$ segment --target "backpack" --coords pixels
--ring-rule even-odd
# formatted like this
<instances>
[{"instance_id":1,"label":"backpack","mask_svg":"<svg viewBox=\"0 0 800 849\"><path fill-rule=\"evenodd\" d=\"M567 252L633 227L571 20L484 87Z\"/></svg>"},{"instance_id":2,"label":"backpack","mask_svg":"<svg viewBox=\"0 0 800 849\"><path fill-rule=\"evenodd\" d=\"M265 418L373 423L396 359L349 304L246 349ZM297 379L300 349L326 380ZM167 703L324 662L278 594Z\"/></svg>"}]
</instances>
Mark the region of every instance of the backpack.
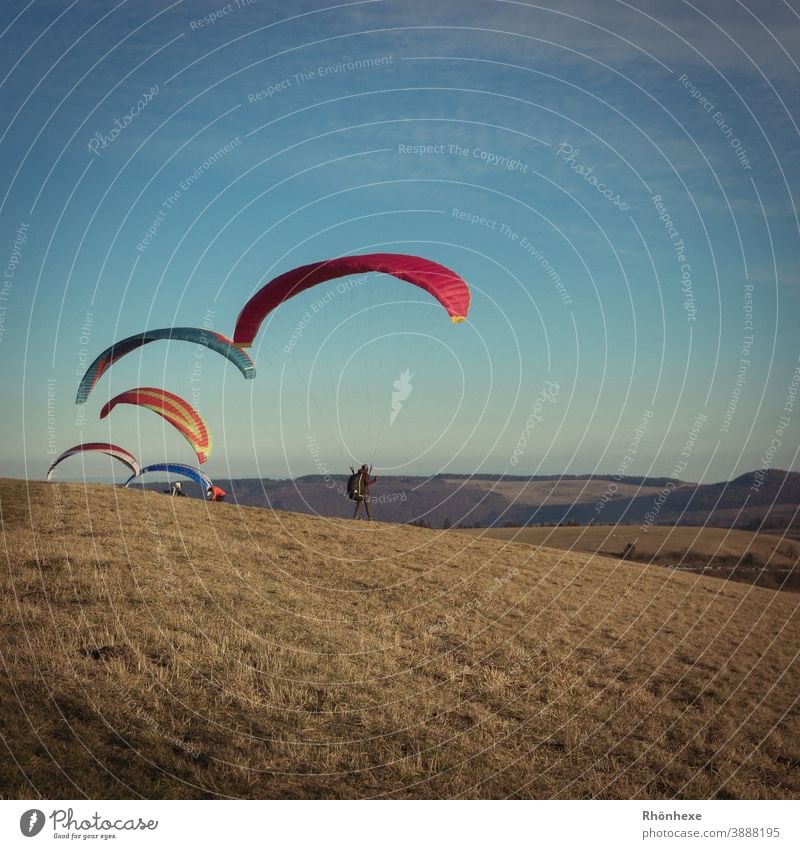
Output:
<instances>
[{"instance_id":1,"label":"backpack","mask_svg":"<svg viewBox=\"0 0 800 849\"><path fill-rule=\"evenodd\" d=\"M349 500L355 500L362 495L362 482L361 478L362 474L360 470L351 475L348 479L347 484L347 492Z\"/></svg>"}]
</instances>

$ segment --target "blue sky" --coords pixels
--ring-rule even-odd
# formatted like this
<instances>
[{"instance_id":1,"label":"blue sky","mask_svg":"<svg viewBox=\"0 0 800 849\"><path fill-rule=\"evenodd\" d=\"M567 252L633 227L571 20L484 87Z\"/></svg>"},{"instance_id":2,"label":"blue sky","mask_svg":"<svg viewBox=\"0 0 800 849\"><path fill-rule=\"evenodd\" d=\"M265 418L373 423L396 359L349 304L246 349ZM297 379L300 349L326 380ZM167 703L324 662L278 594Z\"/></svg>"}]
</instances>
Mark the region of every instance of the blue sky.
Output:
<instances>
[{"instance_id":1,"label":"blue sky","mask_svg":"<svg viewBox=\"0 0 800 849\"><path fill-rule=\"evenodd\" d=\"M136 386L161 386L196 403L214 436L215 451L205 468L213 476L284 476L345 469L348 462L368 460L385 472L629 473L718 481L762 466L797 469L799 407L792 402L798 370L798 62L800 58L800 7L796 2L556 3L549 9L522 2L206 2L35 2L2 11L0 168L3 287L0 293L0 351L5 387L0 474L42 478L53 454L82 441L109 440L130 449L144 463L194 460L188 444L151 412L121 406L101 422L98 409L113 395ZM81 411L73 402L82 368L112 341L148 328L207 324L230 336L239 310L260 284L291 267L334 256L379 251L421 254L458 270L472 286L470 321L453 327L437 303L409 285L383 276L327 285L283 305L262 328L253 350L259 376L248 383L224 359L180 343L150 345L112 367ZM409 386L390 425L394 384L405 370ZM88 461L86 476L108 476L108 462ZM326 304L297 332L304 315L327 293ZM75 459L64 478L82 474Z\"/></svg>"}]
</instances>

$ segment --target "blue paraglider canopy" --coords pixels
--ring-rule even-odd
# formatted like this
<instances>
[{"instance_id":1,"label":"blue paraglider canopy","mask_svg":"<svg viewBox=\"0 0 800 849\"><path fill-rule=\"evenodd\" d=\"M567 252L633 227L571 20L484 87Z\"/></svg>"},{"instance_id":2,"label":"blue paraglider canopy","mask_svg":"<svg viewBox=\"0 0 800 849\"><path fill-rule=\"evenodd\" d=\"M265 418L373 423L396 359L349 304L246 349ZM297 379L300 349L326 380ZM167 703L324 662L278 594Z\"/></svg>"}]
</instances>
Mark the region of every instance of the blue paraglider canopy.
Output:
<instances>
[{"instance_id":1,"label":"blue paraglider canopy","mask_svg":"<svg viewBox=\"0 0 800 849\"><path fill-rule=\"evenodd\" d=\"M180 475L188 478L196 482L201 488L204 495L208 488L213 486L211 479L202 472L196 468L185 464L177 463L158 463L147 466L141 470L138 475L133 475L126 481L125 486L127 487L134 481L145 474L153 472L164 472L175 475Z\"/></svg>"}]
</instances>

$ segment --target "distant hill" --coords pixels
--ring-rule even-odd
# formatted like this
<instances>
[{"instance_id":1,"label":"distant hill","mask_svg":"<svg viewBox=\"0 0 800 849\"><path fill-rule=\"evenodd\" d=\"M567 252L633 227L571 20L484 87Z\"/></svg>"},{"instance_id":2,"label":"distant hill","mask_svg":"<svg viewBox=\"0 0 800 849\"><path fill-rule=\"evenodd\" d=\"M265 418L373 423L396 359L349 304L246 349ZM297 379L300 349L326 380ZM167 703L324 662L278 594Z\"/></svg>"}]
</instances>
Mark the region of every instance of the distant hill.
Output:
<instances>
[{"instance_id":1,"label":"distant hill","mask_svg":"<svg viewBox=\"0 0 800 849\"><path fill-rule=\"evenodd\" d=\"M731 481L708 484L697 484L663 478L617 477L600 475L519 477L440 475L431 478L384 476L372 489L375 516L392 522L421 522L440 528L446 525L515 526L602 523L626 523L634 525L704 525L766 531L786 531L800 537L800 473L773 470L745 474ZM253 479L223 480L219 482L239 504L324 516L346 518L352 515L353 505L345 494L347 475L324 477L310 474L293 480ZM150 488L163 489L162 484L151 484Z\"/></svg>"},{"instance_id":2,"label":"distant hill","mask_svg":"<svg viewBox=\"0 0 800 849\"><path fill-rule=\"evenodd\" d=\"M4 542L0 592L0 736L0 784L4 799L357 798L796 799L800 797L799 608L795 595L589 554L378 522L372 524L179 498L106 486L0 480L0 521Z\"/></svg>"}]
</instances>

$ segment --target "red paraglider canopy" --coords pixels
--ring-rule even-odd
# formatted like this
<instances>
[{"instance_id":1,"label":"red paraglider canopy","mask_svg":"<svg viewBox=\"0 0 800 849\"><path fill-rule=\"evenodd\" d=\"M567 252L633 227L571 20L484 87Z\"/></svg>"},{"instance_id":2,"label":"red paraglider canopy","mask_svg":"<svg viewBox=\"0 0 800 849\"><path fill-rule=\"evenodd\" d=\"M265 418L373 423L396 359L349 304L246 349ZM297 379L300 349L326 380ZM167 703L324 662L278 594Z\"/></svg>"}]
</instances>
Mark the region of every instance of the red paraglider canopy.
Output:
<instances>
[{"instance_id":1,"label":"red paraglider canopy","mask_svg":"<svg viewBox=\"0 0 800 849\"><path fill-rule=\"evenodd\" d=\"M470 291L465 281L451 269L421 257L402 254L379 253L366 255L348 256L314 263L296 268L275 278L262 287L247 303L239 315L234 334L234 344L240 348L251 347L263 319L284 301L320 283L348 275L375 272L385 273L404 280L425 290L435 297L447 311L453 322L461 322L466 318L470 304Z\"/></svg>"},{"instance_id":2,"label":"red paraglider canopy","mask_svg":"<svg viewBox=\"0 0 800 849\"><path fill-rule=\"evenodd\" d=\"M137 476L140 472L140 466L136 458L128 451L114 444L102 442L81 443L65 451L54 460L48 469L47 480L51 480L56 467L64 460L82 452L102 452L121 461Z\"/></svg>"}]
</instances>

